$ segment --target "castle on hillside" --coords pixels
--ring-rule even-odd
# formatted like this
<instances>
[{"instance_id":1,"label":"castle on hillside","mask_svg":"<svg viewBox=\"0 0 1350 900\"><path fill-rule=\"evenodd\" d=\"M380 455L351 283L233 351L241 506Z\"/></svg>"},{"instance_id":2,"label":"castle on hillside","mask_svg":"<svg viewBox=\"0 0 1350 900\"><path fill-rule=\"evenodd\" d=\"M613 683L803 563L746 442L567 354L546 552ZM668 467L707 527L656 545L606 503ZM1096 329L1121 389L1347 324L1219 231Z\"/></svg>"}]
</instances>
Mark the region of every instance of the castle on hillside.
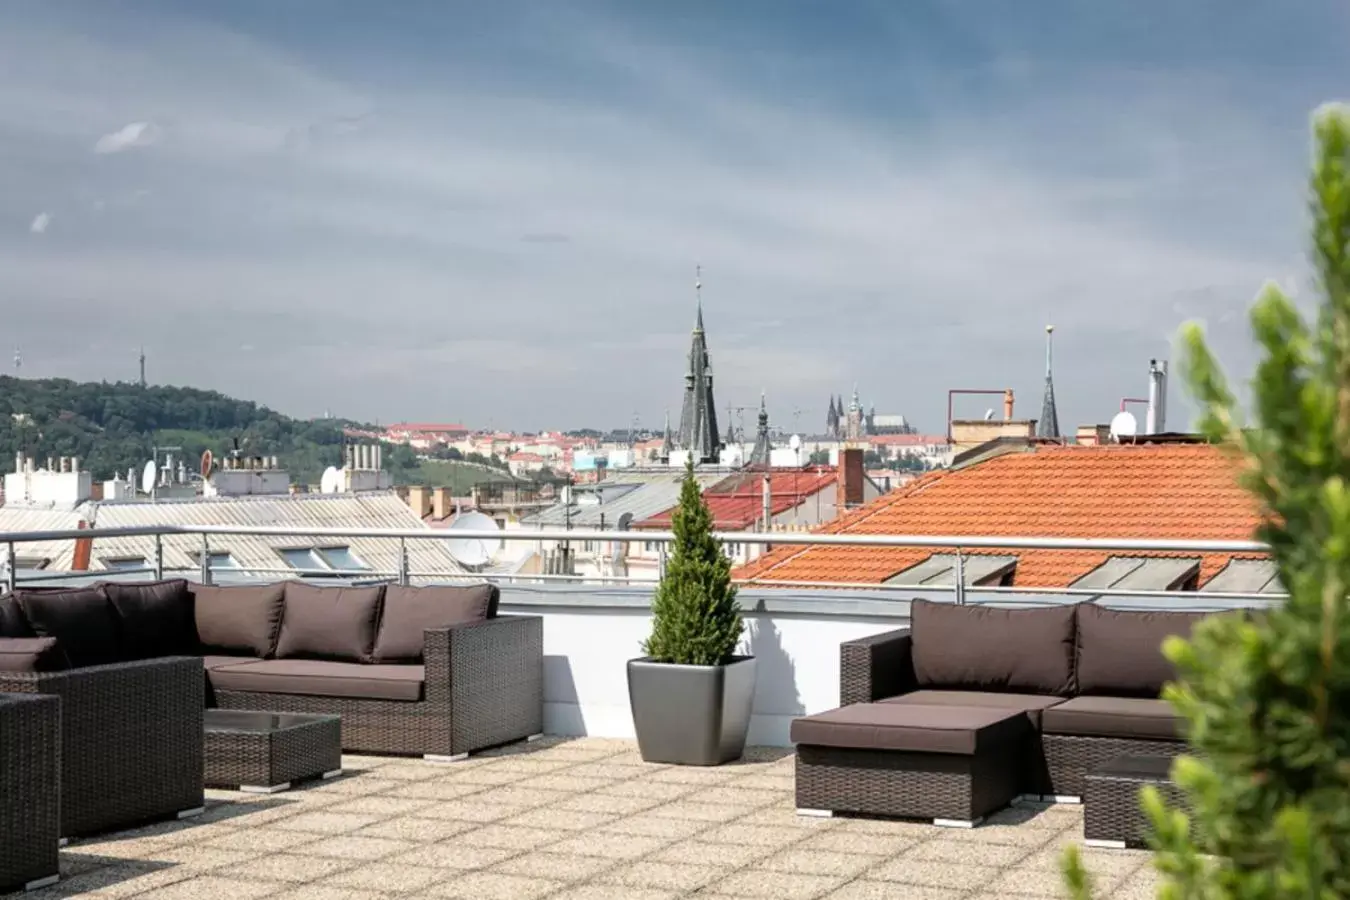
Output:
<instances>
[{"instance_id":1,"label":"castle on hillside","mask_svg":"<svg viewBox=\"0 0 1350 900\"><path fill-rule=\"evenodd\" d=\"M841 394L830 398L826 419L825 436L839 441L855 441L876 435L915 434L918 430L901 415L878 415L873 404L865 412L855 386L850 403L846 407Z\"/></svg>"}]
</instances>

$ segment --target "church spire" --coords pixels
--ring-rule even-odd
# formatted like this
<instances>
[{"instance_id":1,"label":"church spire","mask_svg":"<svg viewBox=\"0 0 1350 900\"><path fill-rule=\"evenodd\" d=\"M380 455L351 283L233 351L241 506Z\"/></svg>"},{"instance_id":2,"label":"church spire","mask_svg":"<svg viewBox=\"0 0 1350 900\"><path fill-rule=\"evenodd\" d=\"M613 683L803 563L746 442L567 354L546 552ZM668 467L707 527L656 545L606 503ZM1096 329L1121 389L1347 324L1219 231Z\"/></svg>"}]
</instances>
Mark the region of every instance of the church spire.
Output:
<instances>
[{"instance_id":1,"label":"church spire","mask_svg":"<svg viewBox=\"0 0 1350 900\"><path fill-rule=\"evenodd\" d=\"M1056 439L1060 437L1052 374L1053 362L1053 325L1046 325L1046 371L1043 404L1040 418L1037 423L1036 436L1040 438Z\"/></svg>"},{"instance_id":2,"label":"church spire","mask_svg":"<svg viewBox=\"0 0 1350 900\"><path fill-rule=\"evenodd\" d=\"M750 466L770 466L771 448L769 433L769 422L764 391L762 393L757 425L756 440L749 461Z\"/></svg>"},{"instance_id":3,"label":"church spire","mask_svg":"<svg viewBox=\"0 0 1350 900\"><path fill-rule=\"evenodd\" d=\"M668 462L674 448L670 420L670 414L668 408L665 413L664 436L661 452L661 459Z\"/></svg>"},{"instance_id":4,"label":"church spire","mask_svg":"<svg viewBox=\"0 0 1350 900\"><path fill-rule=\"evenodd\" d=\"M696 463L717 462L722 445L718 427L713 389L713 371L706 344L701 297L701 268L696 268L695 288L697 301L696 323L692 334L677 443L678 448L689 452Z\"/></svg>"}]
</instances>

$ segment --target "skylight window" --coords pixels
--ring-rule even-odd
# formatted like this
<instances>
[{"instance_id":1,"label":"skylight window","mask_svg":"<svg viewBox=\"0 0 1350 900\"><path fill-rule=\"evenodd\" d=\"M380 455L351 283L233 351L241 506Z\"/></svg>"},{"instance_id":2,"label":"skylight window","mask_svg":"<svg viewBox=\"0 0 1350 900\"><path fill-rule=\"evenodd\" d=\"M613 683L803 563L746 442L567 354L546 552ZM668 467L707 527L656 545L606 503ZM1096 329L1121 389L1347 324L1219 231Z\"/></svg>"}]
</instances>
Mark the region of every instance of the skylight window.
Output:
<instances>
[{"instance_id":1,"label":"skylight window","mask_svg":"<svg viewBox=\"0 0 1350 900\"><path fill-rule=\"evenodd\" d=\"M106 570L115 571L137 570L149 568L149 563L147 559L143 557L122 557L118 558L104 558L102 561Z\"/></svg>"},{"instance_id":2,"label":"skylight window","mask_svg":"<svg viewBox=\"0 0 1350 900\"><path fill-rule=\"evenodd\" d=\"M371 568L359 558L346 546L318 548L315 552L329 567L338 570L367 570Z\"/></svg>"},{"instance_id":3,"label":"skylight window","mask_svg":"<svg viewBox=\"0 0 1350 900\"><path fill-rule=\"evenodd\" d=\"M327 570L331 568L318 554L315 550L308 548L290 548L278 550L279 554L288 565L297 570Z\"/></svg>"}]
</instances>

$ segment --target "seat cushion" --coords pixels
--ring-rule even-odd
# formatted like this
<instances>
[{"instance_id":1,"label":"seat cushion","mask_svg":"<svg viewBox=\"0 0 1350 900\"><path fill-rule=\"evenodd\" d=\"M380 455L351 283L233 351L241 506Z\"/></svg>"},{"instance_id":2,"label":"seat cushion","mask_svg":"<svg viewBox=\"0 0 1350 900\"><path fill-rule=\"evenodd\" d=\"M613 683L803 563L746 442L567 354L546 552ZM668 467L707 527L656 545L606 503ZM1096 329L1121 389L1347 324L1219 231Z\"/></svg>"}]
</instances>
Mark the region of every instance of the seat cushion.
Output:
<instances>
[{"instance_id":1,"label":"seat cushion","mask_svg":"<svg viewBox=\"0 0 1350 900\"><path fill-rule=\"evenodd\" d=\"M916 599L911 602L912 658L917 687L1070 696L1074 689L1074 625L1076 604L1023 609L996 608L984 605L961 605Z\"/></svg>"},{"instance_id":2,"label":"seat cushion","mask_svg":"<svg viewBox=\"0 0 1350 900\"><path fill-rule=\"evenodd\" d=\"M106 593L96 587L60 591L31 591L20 589L14 593L26 620L36 636L56 638L62 648L71 667L75 668L112 663L121 660L119 621Z\"/></svg>"},{"instance_id":3,"label":"seat cushion","mask_svg":"<svg viewBox=\"0 0 1350 900\"><path fill-rule=\"evenodd\" d=\"M36 672L61 671L68 667L66 655L55 638L43 637L41 638L0 638L0 671L11 672Z\"/></svg>"},{"instance_id":4,"label":"seat cushion","mask_svg":"<svg viewBox=\"0 0 1350 900\"><path fill-rule=\"evenodd\" d=\"M370 662L373 658L373 650L384 587L341 587L319 586L294 581L286 583L284 611L276 655L277 659L321 659L352 662Z\"/></svg>"},{"instance_id":5,"label":"seat cushion","mask_svg":"<svg viewBox=\"0 0 1350 900\"><path fill-rule=\"evenodd\" d=\"M815 715L796 719L792 722L790 736L794 743L841 748L963 755L974 755L1001 749L1022 740L1031 732L1027 716L1015 710L875 703L852 705Z\"/></svg>"},{"instance_id":6,"label":"seat cushion","mask_svg":"<svg viewBox=\"0 0 1350 900\"><path fill-rule=\"evenodd\" d=\"M1066 698L1055 696L972 691L918 690L906 694L884 699L879 702L890 704L936 706L965 706L978 708L1025 712L1033 728L1039 729L1043 710L1064 702Z\"/></svg>"},{"instance_id":7,"label":"seat cushion","mask_svg":"<svg viewBox=\"0 0 1350 900\"><path fill-rule=\"evenodd\" d=\"M14 596L10 594L0 597L0 638L23 638L35 636L26 619Z\"/></svg>"},{"instance_id":8,"label":"seat cushion","mask_svg":"<svg viewBox=\"0 0 1350 900\"><path fill-rule=\"evenodd\" d=\"M1194 612L1111 610L1094 603L1082 603L1078 609L1076 659L1078 693L1088 695L1158 698L1165 683L1176 678L1175 668L1162 652L1162 644L1170 635L1188 637L1194 624L1207 614Z\"/></svg>"},{"instance_id":9,"label":"seat cushion","mask_svg":"<svg viewBox=\"0 0 1350 900\"><path fill-rule=\"evenodd\" d=\"M1048 734L1150 740L1183 741L1182 730L1183 721L1168 703L1160 699L1093 696L1084 696L1072 699L1046 710L1042 716L1042 731Z\"/></svg>"},{"instance_id":10,"label":"seat cushion","mask_svg":"<svg viewBox=\"0 0 1350 900\"><path fill-rule=\"evenodd\" d=\"M220 586L194 585L190 586L193 597L194 618L201 654L206 655L230 655L253 656L265 659L274 656L282 616L284 592L284 584Z\"/></svg>"},{"instance_id":11,"label":"seat cushion","mask_svg":"<svg viewBox=\"0 0 1350 900\"><path fill-rule=\"evenodd\" d=\"M326 697L416 702L422 698L425 667L414 665L379 665L304 659L277 659L251 663L221 666L208 671L209 684L216 690L302 695Z\"/></svg>"},{"instance_id":12,"label":"seat cushion","mask_svg":"<svg viewBox=\"0 0 1350 900\"><path fill-rule=\"evenodd\" d=\"M208 672L224 666L259 662L264 661L256 657L221 655L207 655L202 657L203 667Z\"/></svg>"},{"instance_id":13,"label":"seat cushion","mask_svg":"<svg viewBox=\"0 0 1350 900\"><path fill-rule=\"evenodd\" d=\"M387 586L379 631L373 656L380 662L421 662L423 658L424 631L480 622L496 616L499 594L497 586L492 584L414 587L394 585Z\"/></svg>"},{"instance_id":14,"label":"seat cushion","mask_svg":"<svg viewBox=\"0 0 1350 900\"><path fill-rule=\"evenodd\" d=\"M186 579L174 579L155 582L102 582L96 585L106 593L121 622L122 657L128 661L167 656L195 654L197 644L192 599Z\"/></svg>"}]
</instances>

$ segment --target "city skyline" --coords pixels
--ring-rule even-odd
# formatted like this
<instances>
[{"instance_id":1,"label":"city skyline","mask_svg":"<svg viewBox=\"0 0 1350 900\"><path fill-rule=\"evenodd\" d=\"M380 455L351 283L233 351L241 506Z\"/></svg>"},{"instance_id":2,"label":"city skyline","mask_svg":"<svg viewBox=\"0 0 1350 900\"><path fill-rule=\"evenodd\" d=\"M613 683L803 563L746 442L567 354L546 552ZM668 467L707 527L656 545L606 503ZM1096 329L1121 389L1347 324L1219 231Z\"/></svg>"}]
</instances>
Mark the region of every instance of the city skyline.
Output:
<instances>
[{"instance_id":1,"label":"city skyline","mask_svg":"<svg viewBox=\"0 0 1350 900\"><path fill-rule=\"evenodd\" d=\"M325 18L317 5L244 2L208 11L165 2L51 3L0 10L0 53L12 66L0 93L0 286L7 337L22 347L25 377L136 378L138 347L146 345L150 380L210 387L300 416L332 408L358 420L449 417L541 428L622 426L635 410L650 429L676 409L694 314L694 267L702 264L707 331L720 404L750 405L766 390L775 427L820 427L828 397L858 382L867 401L936 429L949 388L1014 388L1020 416L1039 413L1043 325L1056 324L1056 390L1061 430L1108 418L1120 399L1145 387L1148 359L1172 356L1167 338L1184 318L1202 317L1232 371L1251 371L1244 310L1265 277L1299 285L1308 112L1350 79L1340 44L1350 20L1339 4L1307 2L1275 13L1204 2L1169 11L1045 4L1024 11L953 2L886 7L689 3L680 15L619 5L415 4ZM1181 385L1173 386L1173 423L1190 418ZM1297 46L1296 60L1264 51Z\"/></svg>"}]
</instances>

